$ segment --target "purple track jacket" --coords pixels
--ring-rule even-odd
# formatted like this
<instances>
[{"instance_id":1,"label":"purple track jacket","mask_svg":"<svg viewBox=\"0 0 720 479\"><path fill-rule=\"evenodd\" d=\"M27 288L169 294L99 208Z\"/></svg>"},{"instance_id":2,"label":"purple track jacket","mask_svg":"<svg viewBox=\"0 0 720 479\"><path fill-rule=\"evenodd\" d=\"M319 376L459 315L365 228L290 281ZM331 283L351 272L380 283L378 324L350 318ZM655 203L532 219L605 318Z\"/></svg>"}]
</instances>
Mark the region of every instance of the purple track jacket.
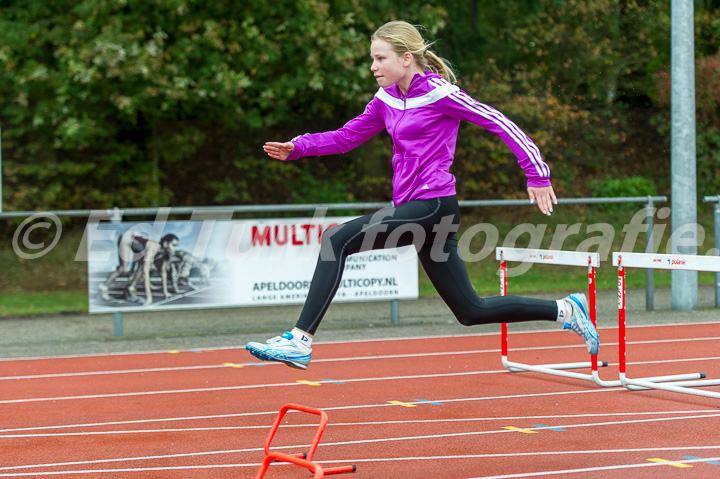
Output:
<instances>
[{"instance_id":1,"label":"purple track jacket","mask_svg":"<svg viewBox=\"0 0 720 479\"><path fill-rule=\"evenodd\" d=\"M295 148L286 160L294 160L302 157L328 155L347 152L386 128L394 143L392 163L393 169L393 199L395 206L411 200L450 196L455 194L455 177L448 172L454 157L460 120L472 122L499 136L516 156L526 175L528 187L550 186L550 172L536 145L518 126L497 110L475 100L456 86L451 84L435 73L427 72L425 76L416 73L405 96L397 85L379 89L362 114L351 120L338 130L326 132L305 134L292 139Z\"/></svg>"}]
</instances>

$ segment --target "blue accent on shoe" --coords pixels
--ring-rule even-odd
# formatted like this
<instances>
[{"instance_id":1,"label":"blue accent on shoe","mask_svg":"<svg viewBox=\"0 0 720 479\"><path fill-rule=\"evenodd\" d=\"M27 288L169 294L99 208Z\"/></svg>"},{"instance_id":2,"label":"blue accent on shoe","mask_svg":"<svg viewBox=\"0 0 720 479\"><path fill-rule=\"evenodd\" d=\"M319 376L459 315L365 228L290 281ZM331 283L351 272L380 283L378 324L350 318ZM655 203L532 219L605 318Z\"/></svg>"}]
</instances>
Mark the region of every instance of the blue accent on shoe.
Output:
<instances>
[{"instance_id":1,"label":"blue accent on shoe","mask_svg":"<svg viewBox=\"0 0 720 479\"><path fill-rule=\"evenodd\" d=\"M311 359L311 349L297 344L290 332L285 332L279 337L272 338L265 344L255 342L251 342L246 345L246 350L251 354L257 358L266 361L282 362L291 367L304 370L306 369Z\"/></svg>"},{"instance_id":2,"label":"blue accent on shoe","mask_svg":"<svg viewBox=\"0 0 720 479\"><path fill-rule=\"evenodd\" d=\"M589 307L586 299L583 294L572 294L563 299L571 304L573 312L570 322L564 324L564 329L570 329L577 334L581 336L584 340L588 349L589 354L593 355L597 355L599 351L599 337L596 329L589 317L588 312Z\"/></svg>"}]
</instances>

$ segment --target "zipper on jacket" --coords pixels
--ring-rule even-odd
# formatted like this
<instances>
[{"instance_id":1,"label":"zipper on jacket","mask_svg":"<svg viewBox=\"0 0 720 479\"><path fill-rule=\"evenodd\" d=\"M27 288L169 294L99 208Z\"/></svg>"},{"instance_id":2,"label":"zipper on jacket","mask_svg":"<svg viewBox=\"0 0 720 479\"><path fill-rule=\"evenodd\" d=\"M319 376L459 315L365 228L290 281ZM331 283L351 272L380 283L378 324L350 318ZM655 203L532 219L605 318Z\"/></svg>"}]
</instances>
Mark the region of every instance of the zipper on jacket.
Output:
<instances>
[{"instance_id":1,"label":"zipper on jacket","mask_svg":"<svg viewBox=\"0 0 720 479\"><path fill-rule=\"evenodd\" d=\"M398 131L400 130L400 125L402 121L403 120L407 109L406 104L407 96L406 94L403 98L403 109L401 114L397 121L395 126L395 130ZM404 161L405 156L405 152L404 149L401 153L401 156ZM394 143L397 145L397 142Z\"/></svg>"},{"instance_id":2,"label":"zipper on jacket","mask_svg":"<svg viewBox=\"0 0 720 479\"><path fill-rule=\"evenodd\" d=\"M414 82L415 77L414 76L410 83L406 92L402 96L403 104L403 108L402 113L397 122L395 126L396 131L400 130L399 126L404 117L407 110L407 99L410 91L415 81ZM402 151L402 155L403 161L405 158L405 151ZM398 90L400 90L399 88L398 86Z\"/></svg>"}]
</instances>

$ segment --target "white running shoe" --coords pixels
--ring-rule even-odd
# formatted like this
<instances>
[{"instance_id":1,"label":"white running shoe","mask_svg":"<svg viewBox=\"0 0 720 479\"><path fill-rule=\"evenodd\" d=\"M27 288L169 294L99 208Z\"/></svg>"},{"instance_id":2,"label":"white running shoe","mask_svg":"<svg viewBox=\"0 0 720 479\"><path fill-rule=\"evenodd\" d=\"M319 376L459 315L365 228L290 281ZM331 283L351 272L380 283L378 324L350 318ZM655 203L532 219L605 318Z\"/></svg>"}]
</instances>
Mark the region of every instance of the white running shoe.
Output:
<instances>
[{"instance_id":1,"label":"white running shoe","mask_svg":"<svg viewBox=\"0 0 720 479\"><path fill-rule=\"evenodd\" d=\"M597 331L589 317L589 306L585 294L572 294L564 298L564 301L570 305L572 312L569 322L564 324L564 329L569 329L582 337L586 344L589 354L593 355L597 355L599 351L599 337Z\"/></svg>"},{"instance_id":2,"label":"white running shoe","mask_svg":"<svg viewBox=\"0 0 720 479\"><path fill-rule=\"evenodd\" d=\"M257 358L266 361L271 361L282 362L291 367L299 369L305 370L310 362L312 349L300 344L294 340L291 332L286 332L281 336L275 337L268 340L266 344L255 342L249 342L246 346L246 350L251 354Z\"/></svg>"}]
</instances>

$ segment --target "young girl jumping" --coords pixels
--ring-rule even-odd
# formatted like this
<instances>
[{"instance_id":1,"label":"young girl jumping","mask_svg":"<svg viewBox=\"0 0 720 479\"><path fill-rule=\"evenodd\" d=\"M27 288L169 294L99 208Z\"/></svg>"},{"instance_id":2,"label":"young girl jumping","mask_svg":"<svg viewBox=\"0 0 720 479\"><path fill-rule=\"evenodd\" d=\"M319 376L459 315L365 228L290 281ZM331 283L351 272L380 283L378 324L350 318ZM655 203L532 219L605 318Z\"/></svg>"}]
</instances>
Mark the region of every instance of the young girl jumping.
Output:
<instances>
[{"instance_id":1,"label":"young girl jumping","mask_svg":"<svg viewBox=\"0 0 720 479\"><path fill-rule=\"evenodd\" d=\"M306 369L310 361L312 339L339 286L347 256L363 251L413 245L429 278L460 323L464 325L523 322L539 320L559 322L583 338L590 354L598 354L599 336L588 315L588 304L584 294L573 294L557 301L510 296L479 298L470 282L465 265L458 252L456 233L460 224L460 213L456 197L455 177L448 172L453 161L460 120L472 122L498 135L515 155L527 178L528 196L543 213L550 215L557 201L549 179L550 171L532 140L514 123L497 110L478 102L454 85L455 76L448 64L434 53L415 26L402 21L393 21L382 26L371 37L372 72L380 88L363 113L335 131L302 135L286 143L268 142L263 148L270 157L284 161L309 156L329 155L347 152L383 130L387 130L393 140L393 207L360 217L328 230L323 234L319 258L304 307L294 329L264 343L250 342L245 349L261 360L282 362L292 367Z\"/></svg>"}]
</instances>

